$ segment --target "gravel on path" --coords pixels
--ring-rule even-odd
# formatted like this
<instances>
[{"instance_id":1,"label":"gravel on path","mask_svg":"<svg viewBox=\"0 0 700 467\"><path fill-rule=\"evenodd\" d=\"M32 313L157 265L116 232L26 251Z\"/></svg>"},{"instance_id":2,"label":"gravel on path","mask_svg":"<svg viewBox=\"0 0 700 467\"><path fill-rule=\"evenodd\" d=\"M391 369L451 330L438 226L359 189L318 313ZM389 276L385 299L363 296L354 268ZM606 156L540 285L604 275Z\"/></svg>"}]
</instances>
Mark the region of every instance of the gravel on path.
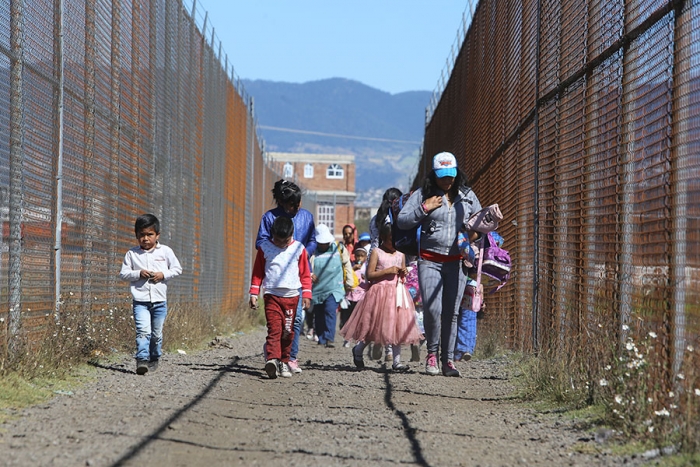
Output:
<instances>
[{"instance_id":1,"label":"gravel on path","mask_svg":"<svg viewBox=\"0 0 700 467\"><path fill-rule=\"evenodd\" d=\"M58 395L48 403L22 410L21 417L0 425L0 464L10 466L113 466L117 465L212 466L226 465L351 466L386 466L407 465L430 466L586 466L641 465L641 458L611 456L608 445L596 443L594 434L578 430L564 414L542 414L517 401L505 358L457 363L463 377L427 376L421 363L407 362L411 352L407 347L402 355L410 371L398 373L390 371L384 363L365 357L366 369L360 370L353 365L350 348L327 348L302 338L300 356L303 372L290 378L269 379L263 369L262 345L266 331L262 329L215 340L209 349L192 354L167 353L157 371L137 377L133 360L125 355L115 363L97 365L98 378L70 395ZM584 454L573 448L584 444L592 454Z\"/></svg>"}]
</instances>

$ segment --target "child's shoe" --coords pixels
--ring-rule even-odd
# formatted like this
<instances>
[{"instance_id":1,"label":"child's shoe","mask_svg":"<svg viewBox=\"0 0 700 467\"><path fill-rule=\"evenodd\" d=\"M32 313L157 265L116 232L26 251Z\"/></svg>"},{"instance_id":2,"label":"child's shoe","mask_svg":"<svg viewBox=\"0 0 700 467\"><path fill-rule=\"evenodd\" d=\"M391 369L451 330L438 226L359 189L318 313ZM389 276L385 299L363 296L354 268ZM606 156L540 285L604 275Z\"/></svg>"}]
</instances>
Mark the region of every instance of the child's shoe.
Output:
<instances>
[{"instance_id":1,"label":"child's shoe","mask_svg":"<svg viewBox=\"0 0 700 467\"><path fill-rule=\"evenodd\" d=\"M392 365L392 370L398 372L405 372L409 370L409 366L401 363L396 363Z\"/></svg>"},{"instance_id":2,"label":"child's shoe","mask_svg":"<svg viewBox=\"0 0 700 467\"><path fill-rule=\"evenodd\" d=\"M290 360L288 363L288 365L292 373L302 373L302 369L299 367L298 362L297 360Z\"/></svg>"},{"instance_id":3,"label":"child's shoe","mask_svg":"<svg viewBox=\"0 0 700 467\"><path fill-rule=\"evenodd\" d=\"M440 371L438 367L436 355L429 353L427 356L425 370L427 374L433 376L438 375Z\"/></svg>"},{"instance_id":4,"label":"child's shoe","mask_svg":"<svg viewBox=\"0 0 700 467\"><path fill-rule=\"evenodd\" d=\"M310 328L307 333L306 336L307 339L309 340L313 340L314 338L314 332L313 328Z\"/></svg>"},{"instance_id":5,"label":"child's shoe","mask_svg":"<svg viewBox=\"0 0 700 467\"><path fill-rule=\"evenodd\" d=\"M142 375L146 374L149 370L149 361L147 360L137 360L136 365L136 372L138 375Z\"/></svg>"},{"instance_id":6,"label":"child's shoe","mask_svg":"<svg viewBox=\"0 0 700 467\"><path fill-rule=\"evenodd\" d=\"M443 364L442 369L443 374L444 376L453 377L460 377L461 373L457 369L454 364L453 361L449 360L447 362Z\"/></svg>"},{"instance_id":7,"label":"child's shoe","mask_svg":"<svg viewBox=\"0 0 700 467\"><path fill-rule=\"evenodd\" d=\"M272 359L267 361L265 366L265 370L270 380L271 379L276 379L278 375L279 368L278 367L278 360L274 359Z\"/></svg>"},{"instance_id":8,"label":"child's shoe","mask_svg":"<svg viewBox=\"0 0 700 467\"><path fill-rule=\"evenodd\" d=\"M455 352L454 357L455 357L454 361L460 361L465 362L470 360L472 356L469 352L463 352L465 353L459 352Z\"/></svg>"},{"instance_id":9,"label":"child's shoe","mask_svg":"<svg viewBox=\"0 0 700 467\"><path fill-rule=\"evenodd\" d=\"M158 368L159 363L159 359L152 359L148 364L148 370L151 371L156 371Z\"/></svg>"},{"instance_id":10,"label":"child's shoe","mask_svg":"<svg viewBox=\"0 0 700 467\"><path fill-rule=\"evenodd\" d=\"M353 362L357 368L364 368L364 364L362 352L363 351L357 352L359 344L359 343L352 349L353 361Z\"/></svg>"},{"instance_id":11,"label":"child's shoe","mask_svg":"<svg viewBox=\"0 0 700 467\"><path fill-rule=\"evenodd\" d=\"M346 340L344 340L343 343L343 348L349 348L350 346L350 342Z\"/></svg>"},{"instance_id":12,"label":"child's shoe","mask_svg":"<svg viewBox=\"0 0 700 467\"><path fill-rule=\"evenodd\" d=\"M288 378L292 377L292 374L289 367L287 363L283 362L280 362L279 367L279 376L280 376L284 378Z\"/></svg>"},{"instance_id":13,"label":"child's shoe","mask_svg":"<svg viewBox=\"0 0 700 467\"><path fill-rule=\"evenodd\" d=\"M384 360L386 362L393 362L393 354L391 353L386 353Z\"/></svg>"}]
</instances>

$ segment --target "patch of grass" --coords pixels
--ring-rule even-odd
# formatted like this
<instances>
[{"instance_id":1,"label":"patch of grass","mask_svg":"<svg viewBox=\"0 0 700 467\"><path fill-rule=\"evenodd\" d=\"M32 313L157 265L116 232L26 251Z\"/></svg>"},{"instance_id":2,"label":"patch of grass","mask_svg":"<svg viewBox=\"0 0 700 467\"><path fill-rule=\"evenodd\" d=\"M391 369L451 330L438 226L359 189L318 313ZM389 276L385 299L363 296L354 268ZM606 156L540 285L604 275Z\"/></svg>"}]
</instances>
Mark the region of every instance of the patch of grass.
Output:
<instances>
[{"instance_id":1,"label":"patch of grass","mask_svg":"<svg viewBox=\"0 0 700 467\"><path fill-rule=\"evenodd\" d=\"M660 467L700 467L700 453L690 453L688 454L684 454L668 456L664 456L649 463L649 465Z\"/></svg>"},{"instance_id":2,"label":"patch of grass","mask_svg":"<svg viewBox=\"0 0 700 467\"><path fill-rule=\"evenodd\" d=\"M58 393L70 393L81 385L90 380L94 373L88 366L83 366L69 375L62 374L58 377L35 377L28 379L21 376L16 372L5 375L0 381L0 424L14 417L13 411L48 401Z\"/></svg>"},{"instance_id":3,"label":"patch of grass","mask_svg":"<svg viewBox=\"0 0 700 467\"><path fill-rule=\"evenodd\" d=\"M120 358L124 352L130 353L134 351L135 332L130 304L126 303L119 307L93 312L87 316L79 311L79 304L64 303L61 314L47 316L46 324L42 330L20 340L18 350L11 354L6 347L0 349L0 423L12 417L14 410L45 402L57 393L72 391L91 380L96 371L85 363ZM252 329L265 322L262 310L250 310L244 302L233 310L217 312L194 307L173 307L168 313L164 332L166 348L171 351L181 348L203 350L213 337Z\"/></svg>"},{"instance_id":4,"label":"patch of grass","mask_svg":"<svg viewBox=\"0 0 700 467\"><path fill-rule=\"evenodd\" d=\"M489 327L477 327L479 328L477 343L474 350L474 357L478 359L487 359L504 355L506 351L501 333L494 330ZM483 321L478 320L477 323L481 323Z\"/></svg>"},{"instance_id":5,"label":"patch of grass","mask_svg":"<svg viewBox=\"0 0 700 467\"><path fill-rule=\"evenodd\" d=\"M167 351L173 352L178 349L187 350L202 350L215 337L230 334L237 331L247 331L266 323L262 306L255 310L250 309L246 302L241 302L233 312L218 312L211 310L203 310L192 307L179 306L169 309L164 328L164 346Z\"/></svg>"}]
</instances>

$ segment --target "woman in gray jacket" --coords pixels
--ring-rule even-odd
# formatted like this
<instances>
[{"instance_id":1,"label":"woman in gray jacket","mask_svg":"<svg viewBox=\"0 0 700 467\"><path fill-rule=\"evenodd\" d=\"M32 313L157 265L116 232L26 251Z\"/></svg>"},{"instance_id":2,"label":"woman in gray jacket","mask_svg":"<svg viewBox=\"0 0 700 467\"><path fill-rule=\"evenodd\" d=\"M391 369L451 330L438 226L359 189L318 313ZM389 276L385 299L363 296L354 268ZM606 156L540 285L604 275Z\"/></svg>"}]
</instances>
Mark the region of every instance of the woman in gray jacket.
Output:
<instances>
[{"instance_id":1,"label":"woman in gray jacket","mask_svg":"<svg viewBox=\"0 0 700 467\"><path fill-rule=\"evenodd\" d=\"M463 268L457 242L457 235L471 215L481 210L480 202L474 193L467 185L466 177L458 168L454 155L448 152L441 152L433 157L433 169L426 178L422 187L413 192L397 217L397 226L402 229L410 229L420 224L420 257L418 261L418 274L420 290L423 301L425 334L427 345L426 374L439 375L438 356L442 366L442 373L446 376L461 376L453 361L459 307L467 279L466 272Z\"/></svg>"}]
</instances>

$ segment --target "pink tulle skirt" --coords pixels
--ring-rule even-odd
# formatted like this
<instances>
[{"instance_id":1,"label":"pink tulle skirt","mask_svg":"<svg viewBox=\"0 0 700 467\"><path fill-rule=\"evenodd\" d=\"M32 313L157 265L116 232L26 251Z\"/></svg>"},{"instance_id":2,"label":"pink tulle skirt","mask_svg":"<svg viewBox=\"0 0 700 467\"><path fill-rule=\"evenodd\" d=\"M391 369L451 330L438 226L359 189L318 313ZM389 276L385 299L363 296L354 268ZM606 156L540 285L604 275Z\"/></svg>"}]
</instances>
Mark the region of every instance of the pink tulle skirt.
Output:
<instances>
[{"instance_id":1,"label":"pink tulle skirt","mask_svg":"<svg viewBox=\"0 0 700 467\"><path fill-rule=\"evenodd\" d=\"M384 281L373 284L367 291L363 299L359 301L345 325L339 332L347 340L371 342L381 345L392 345L417 344L422 336L416 324L415 317L415 310L412 300L403 300L403 306L397 307L396 281Z\"/></svg>"}]
</instances>

